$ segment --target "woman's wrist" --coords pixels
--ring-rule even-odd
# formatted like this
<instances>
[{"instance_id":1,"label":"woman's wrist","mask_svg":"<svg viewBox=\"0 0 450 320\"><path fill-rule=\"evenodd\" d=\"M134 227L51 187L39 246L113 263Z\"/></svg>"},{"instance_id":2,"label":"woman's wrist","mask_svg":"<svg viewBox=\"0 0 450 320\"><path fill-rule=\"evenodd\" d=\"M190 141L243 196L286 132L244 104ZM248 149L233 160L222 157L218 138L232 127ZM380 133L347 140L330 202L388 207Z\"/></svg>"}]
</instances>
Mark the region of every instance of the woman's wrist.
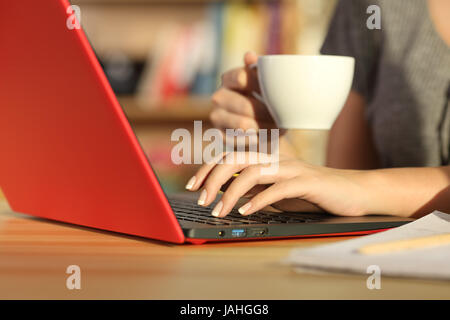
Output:
<instances>
[{"instance_id":1,"label":"woman's wrist","mask_svg":"<svg viewBox=\"0 0 450 320\"><path fill-rule=\"evenodd\" d=\"M382 169L362 171L358 177L358 181L365 191L366 197L364 214L372 214L393 215L405 217L416 216L426 214L438 208L429 205L445 191L449 184L448 167L433 168L404 168Z\"/></svg>"},{"instance_id":2,"label":"woman's wrist","mask_svg":"<svg viewBox=\"0 0 450 320\"><path fill-rule=\"evenodd\" d=\"M363 215L377 214L388 215L390 211L394 209L390 200L386 196L386 191L390 192L389 191L389 184L384 174L379 170L360 170L357 175L358 182L362 188L364 194L363 196L364 202Z\"/></svg>"},{"instance_id":3,"label":"woman's wrist","mask_svg":"<svg viewBox=\"0 0 450 320\"><path fill-rule=\"evenodd\" d=\"M297 159L298 157L296 150L292 144L285 135L284 135L279 138L279 151L280 159Z\"/></svg>"}]
</instances>

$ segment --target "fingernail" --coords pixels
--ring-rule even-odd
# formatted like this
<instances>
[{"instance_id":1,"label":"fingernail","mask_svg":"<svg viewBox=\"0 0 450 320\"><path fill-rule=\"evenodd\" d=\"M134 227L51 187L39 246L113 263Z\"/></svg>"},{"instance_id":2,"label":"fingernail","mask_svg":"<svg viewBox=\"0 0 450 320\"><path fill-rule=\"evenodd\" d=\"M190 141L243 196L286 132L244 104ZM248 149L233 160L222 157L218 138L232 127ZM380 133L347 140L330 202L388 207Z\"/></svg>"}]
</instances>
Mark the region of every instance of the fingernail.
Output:
<instances>
[{"instance_id":1,"label":"fingernail","mask_svg":"<svg viewBox=\"0 0 450 320\"><path fill-rule=\"evenodd\" d=\"M242 215L246 214L245 213L251 206L252 205L251 202L249 202L247 203L238 209L238 212Z\"/></svg>"},{"instance_id":2,"label":"fingernail","mask_svg":"<svg viewBox=\"0 0 450 320\"><path fill-rule=\"evenodd\" d=\"M221 201L217 203L217 204L214 208L211 214L216 217L218 217L223 207L223 202Z\"/></svg>"},{"instance_id":3,"label":"fingernail","mask_svg":"<svg viewBox=\"0 0 450 320\"><path fill-rule=\"evenodd\" d=\"M204 188L201 193L197 203L199 204L197 205L204 205L207 197L207 192Z\"/></svg>"},{"instance_id":4,"label":"fingernail","mask_svg":"<svg viewBox=\"0 0 450 320\"><path fill-rule=\"evenodd\" d=\"M192 176L186 185L185 188L188 190L192 189L192 188L196 181L196 177L194 175L193 178Z\"/></svg>"},{"instance_id":5,"label":"fingernail","mask_svg":"<svg viewBox=\"0 0 450 320\"><path fill-rule=\"evenodd\" d=\"M243 88L246 85L247 77L245 72L239 72L238 77L237 75L237 80L238 84L242 86Z\"/></svg>"}]
</instances>

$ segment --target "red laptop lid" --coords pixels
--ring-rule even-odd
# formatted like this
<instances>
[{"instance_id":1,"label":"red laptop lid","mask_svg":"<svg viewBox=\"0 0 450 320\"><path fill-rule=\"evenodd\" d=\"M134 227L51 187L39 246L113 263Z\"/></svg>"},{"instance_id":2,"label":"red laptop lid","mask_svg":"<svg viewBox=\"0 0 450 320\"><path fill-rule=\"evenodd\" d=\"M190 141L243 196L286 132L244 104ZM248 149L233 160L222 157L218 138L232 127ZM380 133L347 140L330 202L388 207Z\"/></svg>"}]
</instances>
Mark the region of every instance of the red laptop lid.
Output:
<instances>
[{"instance_id":1,"label":"red laptop lid","mask_svg":"<svg viewBox=\"0 0 450 320\"><path fill-rule=\"evenodd\" d=\"M13 210L41 217L97 228L179 243L184 242L184 235L150 166L82 30L68 28L66 24L68 0L22 1L0 1L0 185Z\"/></svg>"}]
</instances>

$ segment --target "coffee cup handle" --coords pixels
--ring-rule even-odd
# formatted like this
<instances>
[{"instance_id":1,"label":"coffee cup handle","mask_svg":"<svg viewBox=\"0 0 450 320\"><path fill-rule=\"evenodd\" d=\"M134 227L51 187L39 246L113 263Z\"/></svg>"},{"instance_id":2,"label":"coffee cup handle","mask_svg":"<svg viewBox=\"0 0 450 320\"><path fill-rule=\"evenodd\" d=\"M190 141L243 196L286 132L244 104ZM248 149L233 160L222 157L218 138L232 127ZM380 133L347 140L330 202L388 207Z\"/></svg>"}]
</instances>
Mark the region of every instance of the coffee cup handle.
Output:
<instances>
[{"instance_id":1,"label":"coffee cup handle","mask_svg":"<svg viewBox=\"0 0 450 320\"><path fill-rule=\"evenodd\" d=\"M254 98L260 102L265 105L265 103L264 98L260 94L255 91L252 91L251 93ZM248 66L250 67L248 68L252 69L256 69L257 67L257 63L255 63Z\"/></svg>"}]
</instances>

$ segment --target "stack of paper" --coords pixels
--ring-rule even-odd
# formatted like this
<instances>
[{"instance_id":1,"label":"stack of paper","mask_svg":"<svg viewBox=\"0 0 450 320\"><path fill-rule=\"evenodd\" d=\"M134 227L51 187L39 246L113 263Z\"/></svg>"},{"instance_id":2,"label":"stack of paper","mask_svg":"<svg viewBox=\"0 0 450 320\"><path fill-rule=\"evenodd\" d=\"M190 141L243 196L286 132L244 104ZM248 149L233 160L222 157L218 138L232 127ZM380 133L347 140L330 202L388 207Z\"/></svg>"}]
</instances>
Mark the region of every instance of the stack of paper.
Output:
<instances>
[{"instance_id":1,"label":"stack of paper","mask_svg":"<svg viewBox=\"0 0 450 320\"><path fill-rule=\"evenodd\" d=\"M382 275L401 277L412 277L442 279L450 280L450 245L449 240L432 243L431 239L448 239L450 232L450 215L436 211L427 216L397 228L371 235L354 239L308 249L294 249L287 261L299 271L309 270L314 271L367 273L367 268L374 265L378 267ZM362 248L367 248L370 244L386 244L388 249L384 252L372 253L362 253ZM424 238L427 245L405 247L405 239L415 244L419 243ZM400 244L400 249L392 250L392 244Z\"/></svg>"}]
</instances>

